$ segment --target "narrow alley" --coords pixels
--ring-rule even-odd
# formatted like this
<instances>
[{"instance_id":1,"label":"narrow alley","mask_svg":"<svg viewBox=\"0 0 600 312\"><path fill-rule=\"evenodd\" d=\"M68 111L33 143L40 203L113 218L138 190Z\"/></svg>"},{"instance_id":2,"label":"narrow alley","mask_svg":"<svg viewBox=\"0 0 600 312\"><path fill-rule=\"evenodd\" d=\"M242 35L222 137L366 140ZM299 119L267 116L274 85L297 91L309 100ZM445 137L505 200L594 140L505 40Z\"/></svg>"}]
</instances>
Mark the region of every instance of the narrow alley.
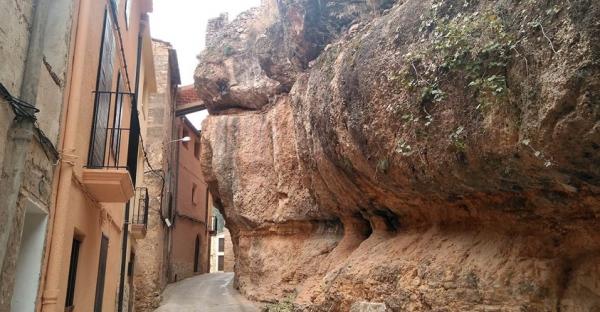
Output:
<instances>
[{"instance_id":1,"label":"narrow alley","mask_svg":"<svg viewBox=\"0 0 600 312\"><path fill-rule=\"evenodd\" d=\"M242 297L232 286L234 273L212 273L193 277L168 285L163 294L163 299L160 306L155 312L249 312L260 311L258 306Z\"/></svg>"},{"instance_id":2,"label":"narrow alley","mask_svg":"<svg viewBox=\"0 0 600 312\"><path fill-rule=\"evenodd\" d=\"M600 312L600 0L217 0L0 0L0 312L468 312L473 311Z\"/></svg>"}]
</instances>

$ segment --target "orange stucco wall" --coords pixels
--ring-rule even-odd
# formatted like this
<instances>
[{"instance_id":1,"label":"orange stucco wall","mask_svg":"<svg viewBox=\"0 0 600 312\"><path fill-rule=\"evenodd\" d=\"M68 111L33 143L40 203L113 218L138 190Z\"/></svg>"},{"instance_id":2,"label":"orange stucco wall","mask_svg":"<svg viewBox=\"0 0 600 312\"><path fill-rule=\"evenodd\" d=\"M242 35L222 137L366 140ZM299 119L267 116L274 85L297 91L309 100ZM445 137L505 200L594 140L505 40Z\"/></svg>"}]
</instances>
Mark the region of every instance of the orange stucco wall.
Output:
<instances>
[{"instance_id":1,"label":"orange stucco wall","mask_svg":"<svg viewBox=\"0 0 600 312\"><path fill-rule=\"evenodd\" d=\"M171 267L173 271L173 281L180 280L194 275L208 272L209 268L209 237L204 229L203 225L186 218L179 217L176 223L173 235L173 256L171 260ZM194 262L196 237L199 237L200 241L199 258L199 269L196 273L194 270Z\"/></svg>"},{"instance_id":2,"label":"orange stucco wall","mask_svg":"<svg viewBox=\"0 0 600 312\"><path fill-rule=\"evenodd\" d=\"M205 222L207 209L206 205L207 201L207 186L203 179L201 172L201 165L198 152L198 158L194 153L195 144L200 144L200 137L192 126L188 122L184 122L185 119L178 119L177 122L178 133L183 137L184 133L192 139L188 142L180 142L178 148L179 153L178 160L179 172L178 170L177 201L177 212L201 221ZM196 191L194 195L192 193L193 185L196 185Z\"/></svg>"},{"instance_id":3,"label":"orange stucco wall","mask_svg":"<svg viewBox=\"0 0 600 312\"><path fill-rule=\"evenodd\" d=\"M79 1L78 9L74 17L74 35L71 53L72 61L67 79L67 94L65 123L61 133L64 139L60 147L62 160L58 172L58 182L55 189L55 205L51 215L45 263L43 271L40 301L37 306L38 311L65 312L65 301L73 236L79 238L82 243L80 248L74 300L74 311L93 311L96 289L101 238L104 234L109 240L103 303L103 311L114 311L116 306L120 274L122 229L125 209L125 203L99 203L82 183L82 171L86 165L93 117L94 95L96 84L101 40L105 10L109 0ZM119 37L115 35L117 46L115 51L113 89L116 90L117 72L121 71L124 77L129 76L130 93L135 91L135 75L137 52L137 38L140 31L141 17L151 6L151 0L128 0L132 2L129 27L125 27L125 1L116 1L120 4L118 19L121 30L125 61L121 56L119 45ZM123 128L128 126L131 109L130 105L124 105ZM139 119L143 130L145 121L142 113ZM130 235L129 248L135 245L134 239ZM142 180L138 178L138 187L142 184ZM140 90L147 93L152 90ZM138 163L144 163L140 157Z\"/></svg>"},{"instance_id":4,"label":"orange stucco wall","mask_svg":"<svg viewBox=\"0 0 600 312\"><path fill-rule=\"evenodd\" d=\"M200 135L185 118L180 118L175 121L180 137L188 136L192 139L188 142L178 142L178 170L176 210L176 216L173 228L173 247L170 259L171 281L191 276L196 274L209 272L210 240L208 232L208 224L211 216L208 207L207 186L202 177L199 156L199 149L195 154L195 146L200 144ZM195 243L197 234L200 238L200 268L199 272L194 272L194 263Z\"/></svg>"}]
</instances>

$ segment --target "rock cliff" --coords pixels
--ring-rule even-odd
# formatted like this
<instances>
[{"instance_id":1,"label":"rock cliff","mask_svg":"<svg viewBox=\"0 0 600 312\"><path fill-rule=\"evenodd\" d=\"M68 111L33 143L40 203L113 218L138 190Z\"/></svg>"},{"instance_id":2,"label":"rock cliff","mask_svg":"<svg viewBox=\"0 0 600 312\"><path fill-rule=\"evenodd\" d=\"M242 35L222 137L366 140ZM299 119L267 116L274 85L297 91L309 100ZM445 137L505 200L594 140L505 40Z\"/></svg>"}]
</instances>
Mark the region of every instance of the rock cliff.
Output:
<instances>
[{"instance_id":1,"label":"rock cliff","mask_svg":"<svg viewBox=\"0 0 600 312\"><path fill-rule=\"evenodd\" d=\"M230 22L225 15L210 23L206 50L201 53L195 76L197 90L212 115L203 123L202 148L203 174L232 234L236 259L236 284L251 299L274 302L290 295L299 311L348 311L364 302L382 303L391 311L600 311L600 2L591 0L550 1L416 0L265 0L261 7L248 11Z\"/></svg>"}]
</instances>

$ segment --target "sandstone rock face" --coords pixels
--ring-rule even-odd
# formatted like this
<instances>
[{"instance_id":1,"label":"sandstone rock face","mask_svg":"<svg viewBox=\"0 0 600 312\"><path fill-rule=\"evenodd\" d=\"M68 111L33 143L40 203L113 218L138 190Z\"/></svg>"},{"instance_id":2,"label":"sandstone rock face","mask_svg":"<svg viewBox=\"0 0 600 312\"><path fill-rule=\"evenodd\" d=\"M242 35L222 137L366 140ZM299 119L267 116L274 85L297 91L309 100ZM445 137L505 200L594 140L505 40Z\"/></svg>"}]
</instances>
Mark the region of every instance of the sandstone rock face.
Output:
<instances>
[{"instance_id":1,"label":"sandstone rock face","mask_svg":"<svg viewBox=\"0 0 600 312\"><path fill-rule=\"evenodd\" d=\"M388 311L600 311L600 39L600 2L585 0L556 4L545 1L355 1L271 0L231 22L219 21L211 31L212 44L201 54L195 85L211 114L203 126L202 171L231 231L236 257L236 284L251 299L273 302L292 294L298 309L309 311L347 311L361 302L381 303Z\"/></svg>"}]
</instances>

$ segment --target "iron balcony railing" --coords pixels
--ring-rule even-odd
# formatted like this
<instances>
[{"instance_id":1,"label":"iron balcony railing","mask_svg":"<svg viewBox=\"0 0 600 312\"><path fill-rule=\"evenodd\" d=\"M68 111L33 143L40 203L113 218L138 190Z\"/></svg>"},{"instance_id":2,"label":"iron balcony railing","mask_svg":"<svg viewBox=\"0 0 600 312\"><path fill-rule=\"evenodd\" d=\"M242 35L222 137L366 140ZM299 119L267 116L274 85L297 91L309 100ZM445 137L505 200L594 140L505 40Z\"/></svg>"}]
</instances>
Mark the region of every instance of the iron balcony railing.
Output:
<instances>
[{"instance_id":1,"label":"iron balcony railing","mask_svg":"<svg viewBox=\"0 0 600 312\"><path fill-rule=\"evenodd\" d=\"M127 156L126 152L129 146L129 139L134 135L131 128L123 127L125 120L123 114L126 101L130 103L133 95L132 93L105 91L95 91L94 110L92 125L87 167L96 169L101 168L124 169L128 169Z\"/></svg>"},{"instance_id":2,"label":"iron balcony railing","mask_svg":"<svg viewBox=\"0 0 600 312\"><path fill-rule=\"evenodd\" d=\"M86 167L92 169L125 169L129 171L133 183L135 186L136 179L138 152L140 137L140 126L134 93L125 92L99 91L94 91L94 109L87 166Z\"/></svg>"},{"instance_id":3,"label":"iron balcony railing","mask_svg":"<svg viewBox=\"0 0 600 312\"><path fill-rule=\"evenodd\" d=\"M148 189L145 187L137 187L134 202L135 208L134 206L133 217L131 223L135 225L142 225L147 229L148 221L149 199L148 193Z\"/></svg>"},{"instance_id":4,"label":"iron balcony railing","mask_svg":"<svg viewBox=\"0 0 600 312\"><path fill-rule=\"evenodd\" d=\"M102 135L92 137L92 143L90 147L90 153L97 153L92 161L88 163L88 168L95 169L107 168L108 169L128 169L127 162L127 154L125 153L131 134L131 129L127 128L101 128Z\"/></svg>"}]
</instances>

